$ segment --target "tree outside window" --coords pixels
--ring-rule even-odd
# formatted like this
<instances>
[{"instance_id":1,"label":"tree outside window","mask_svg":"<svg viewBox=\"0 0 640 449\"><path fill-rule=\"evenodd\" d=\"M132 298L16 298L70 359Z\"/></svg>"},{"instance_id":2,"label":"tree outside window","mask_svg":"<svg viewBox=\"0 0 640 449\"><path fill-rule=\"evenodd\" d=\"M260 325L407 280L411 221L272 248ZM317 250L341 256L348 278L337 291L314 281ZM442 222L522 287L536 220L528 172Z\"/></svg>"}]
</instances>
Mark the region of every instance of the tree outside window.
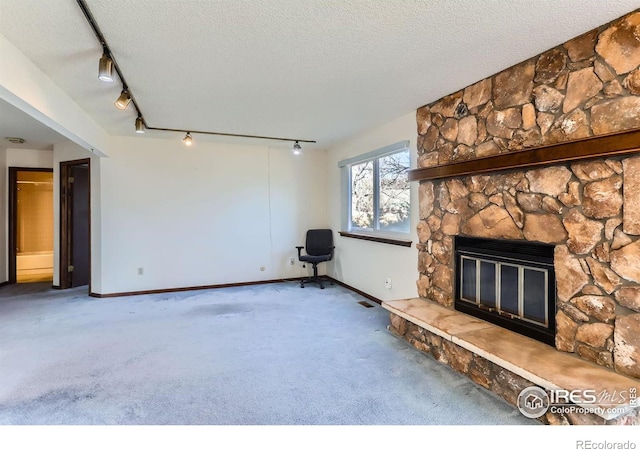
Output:
<instances>
[{"instance_id":1,"label":"tree outside window","mask_svg":"<svg viewBox=\"0 0 640 449\"><path fill-rule=\"evenodd\" d=\"M410 191L408 177L408 171L410 167L410 156L408 148L397 152L367 161L351 165L350 170L350 230L375 231L402 233L410 233Z\"/></svg>"}]
</instances>

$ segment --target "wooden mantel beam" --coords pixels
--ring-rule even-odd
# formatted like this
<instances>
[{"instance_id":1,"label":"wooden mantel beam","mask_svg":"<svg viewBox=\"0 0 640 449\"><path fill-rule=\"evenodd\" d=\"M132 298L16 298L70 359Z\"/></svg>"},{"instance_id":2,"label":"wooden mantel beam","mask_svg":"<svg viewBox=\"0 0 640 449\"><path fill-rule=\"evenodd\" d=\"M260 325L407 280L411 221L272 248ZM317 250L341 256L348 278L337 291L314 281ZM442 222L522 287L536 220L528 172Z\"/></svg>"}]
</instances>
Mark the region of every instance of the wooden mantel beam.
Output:
<instances>
[{"instance_id":1,"label":"wooden mantel beam","mask_svg":"<svg viewBox=\"0 0 640 449\"><path fill-rule=\"evenodd\" d=\"M593 137L524 150L515 151L491 156L435 166L409 170L409 181L434 180L510 170L545 166L578 160L618 156L640 152L640 129Z\"/></svg>"}]
</instances>

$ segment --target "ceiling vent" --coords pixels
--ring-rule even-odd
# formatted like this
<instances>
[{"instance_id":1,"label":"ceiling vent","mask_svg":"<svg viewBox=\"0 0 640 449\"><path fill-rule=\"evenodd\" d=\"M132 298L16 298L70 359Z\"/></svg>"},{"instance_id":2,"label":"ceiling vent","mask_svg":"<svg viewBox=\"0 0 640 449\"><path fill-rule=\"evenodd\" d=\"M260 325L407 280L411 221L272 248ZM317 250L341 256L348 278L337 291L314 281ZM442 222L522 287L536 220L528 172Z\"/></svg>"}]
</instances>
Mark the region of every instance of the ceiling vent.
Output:
<instances>
[{"instance_id":1,"label":"ceiling vent","mask_svg":"<svg viewBox=\"0 0 640 449\"><path fill-rule=\"evenodd\" d=\"M6 137L6 140L13 144L23 144L25 143L25 139L18 137Z\"/></svg>"}]
</instances>

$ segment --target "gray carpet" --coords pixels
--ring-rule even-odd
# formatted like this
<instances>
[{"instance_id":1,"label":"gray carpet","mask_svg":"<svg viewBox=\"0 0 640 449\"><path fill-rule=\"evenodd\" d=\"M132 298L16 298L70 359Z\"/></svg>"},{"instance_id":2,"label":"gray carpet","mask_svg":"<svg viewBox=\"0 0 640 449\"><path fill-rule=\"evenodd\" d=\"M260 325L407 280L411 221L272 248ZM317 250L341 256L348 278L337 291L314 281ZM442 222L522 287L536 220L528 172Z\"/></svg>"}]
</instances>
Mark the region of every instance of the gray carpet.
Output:
<instances>
[{"instance_id":1,"label":"gray carpet","mask_svg":"<svg viewBox=\"0 0 640 449\"><path fill-rule=\"evenodd\" d=\"M44 284L19 285L0 288L0 424L80 424L341 425L461 425L536 424L496 396L447 367L422 354L387 332L388 313L379 306L368 309L357 303L365 299L339 286L300 288L292 282L256 286L104 299L89 298L85 288L54 292Z\"/></svg>"}]
</instances>

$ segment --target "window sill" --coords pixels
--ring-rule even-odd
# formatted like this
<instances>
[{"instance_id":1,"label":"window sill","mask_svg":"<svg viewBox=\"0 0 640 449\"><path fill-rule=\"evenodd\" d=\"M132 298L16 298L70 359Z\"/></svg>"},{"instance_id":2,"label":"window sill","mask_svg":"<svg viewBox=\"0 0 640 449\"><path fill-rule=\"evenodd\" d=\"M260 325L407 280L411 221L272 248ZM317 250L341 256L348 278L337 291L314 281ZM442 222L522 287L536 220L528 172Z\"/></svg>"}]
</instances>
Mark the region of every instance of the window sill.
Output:
<instances>
[{"instance_id":1,"label":"window sill","mask_svg":"<svg viewBox=\"0 0 640 449\"><path fill-rule=\"evenodd\" d=\"M404 240L393 238L382 237L371 235L361 234L349 232L339 231L340 236L345 237L359 239L364 240L393 245L407 247L411 247L413 241L409 240Z\"/></svg>"}]
</instances>

